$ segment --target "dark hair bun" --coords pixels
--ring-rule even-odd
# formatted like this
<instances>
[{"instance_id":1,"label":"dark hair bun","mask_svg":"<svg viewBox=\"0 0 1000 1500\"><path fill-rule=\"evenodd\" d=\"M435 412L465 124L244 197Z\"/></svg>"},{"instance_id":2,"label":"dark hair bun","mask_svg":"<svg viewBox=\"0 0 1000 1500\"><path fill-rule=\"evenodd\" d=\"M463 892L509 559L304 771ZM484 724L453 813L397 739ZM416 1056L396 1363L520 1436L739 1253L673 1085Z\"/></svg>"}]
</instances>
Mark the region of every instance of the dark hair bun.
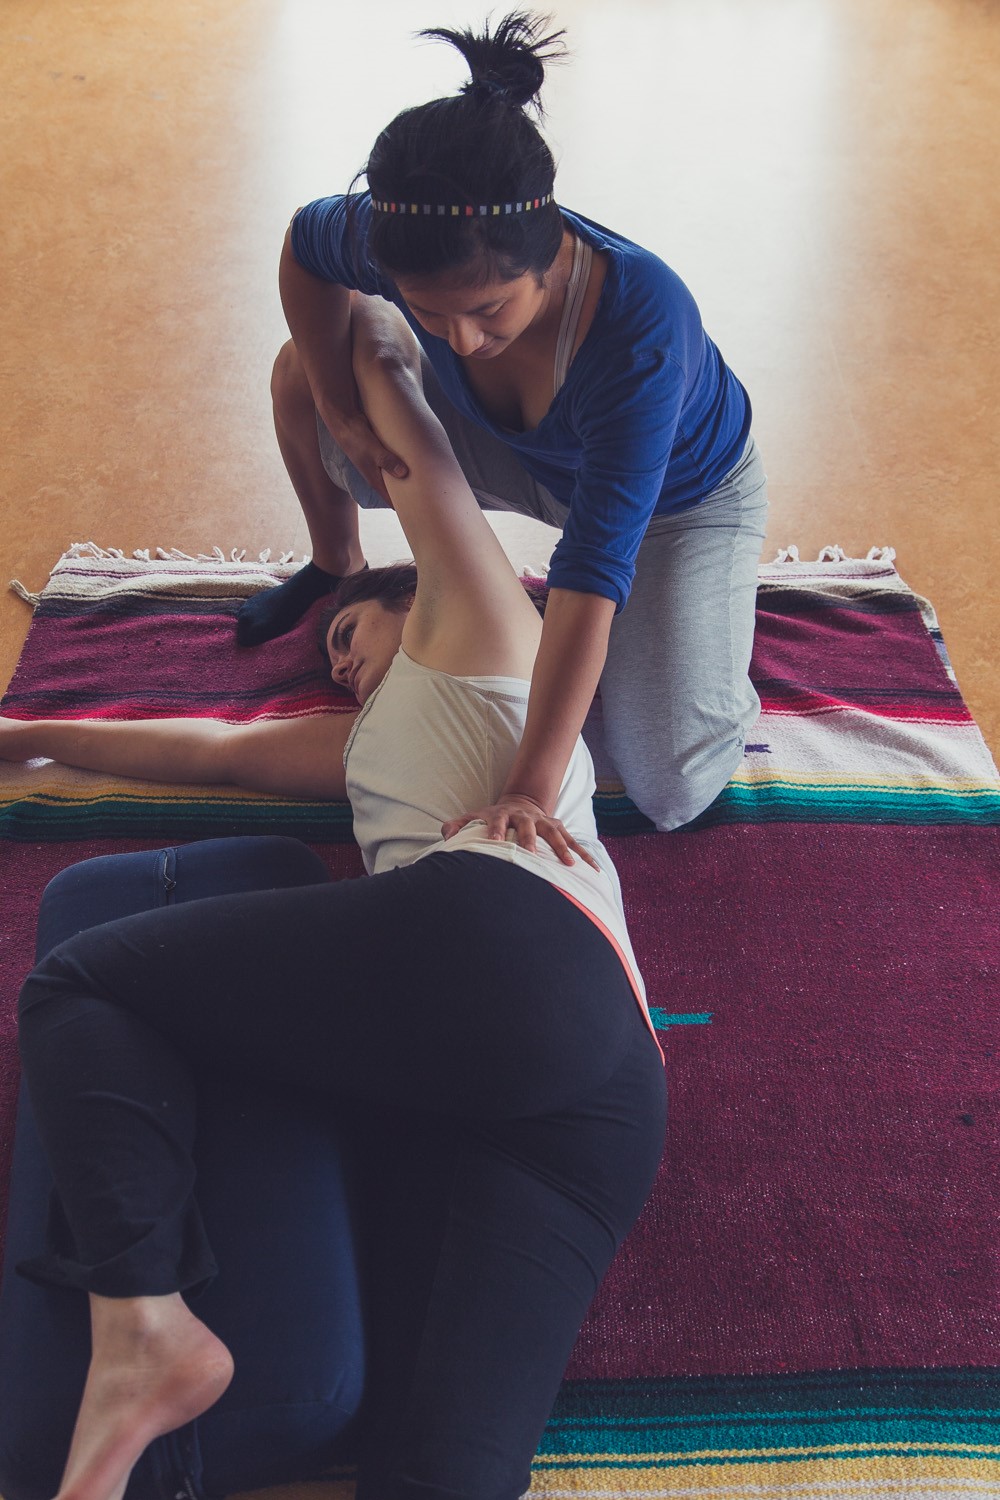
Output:
<instances>
[{"instance_id":1,"label":"dark hair bun","mask_svg":"<svg viewBox=\"0 0 1000 1500\"><path fill-rule=\"evenodd\" d=\"M470 68L471 78L461 91L465 94L487 98L501 97L520 109L532 102L541 114L539 95L544 81L546 63L566 56L562 31L539 35L551 21L549 17L537 16L525 11L513 11L502 18L491 35L487 22L479 35L468 29L428 28L418 35L448 42L462 54Z\"/></svg>"},{"instance_id":2,"label":"dark hair bun","mask_svg":"<svg viewBox=\"0 0 1000 1500\"><path fill-rule=\"evenodd\" d=\"M541 117L539 98L547 61L565 56L561 32L545 35L548 19L515 10L479 33L435 27L419 34L452 44L467 61L472 79L461 91L400 112L379 134L365 167L374 207L366 251L389 279L449 275L467 285L515 279L530 272L541 277L551 266L563 241L564 223L553 193L555 165L551 152L526 106L533 104ZM407 204L411 212L383 211L378 203Z\"/></svg>"}]
</instances>

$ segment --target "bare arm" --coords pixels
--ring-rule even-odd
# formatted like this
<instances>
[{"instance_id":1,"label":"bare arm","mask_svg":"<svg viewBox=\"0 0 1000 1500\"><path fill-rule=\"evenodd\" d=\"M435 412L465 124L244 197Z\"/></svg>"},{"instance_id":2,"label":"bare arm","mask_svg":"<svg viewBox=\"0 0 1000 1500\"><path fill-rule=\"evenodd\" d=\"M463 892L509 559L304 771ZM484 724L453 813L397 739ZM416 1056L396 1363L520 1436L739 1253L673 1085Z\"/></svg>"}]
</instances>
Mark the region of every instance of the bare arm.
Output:
<instances>
[{"instance_id":1,"label":"bare arm","mask_svg":"<svg viewBox=\"0 0 1000 1500\"><path fill-rule=\"evenodd\" d=\"M527 797L549 815L553 811L568 763L595 693L605 661L609 632L615 604L602 596L561 589L550 590L533 676L524 734L502 795Z\"/></svg>"},{"instance_id":2,"label":"bare arm","mask_svg":"<svg viewBox=\"0 0 1000 1500\"><path fill-rule=\"evenodd\" d=\"M377 433L407 462L409 473L405 480L386 475L387 488L415 558L419 578L416 599L403 632L406 649L425 665L460 675L490 673L530 677L540 632L537 614L524 592L498 538L483 515L441 425L423 397L418 350L409 328L394 309L373 299L358 299L352 308L355 376L365 409Z\"/></svg>"},{"instance_id":3,"label":"bare arm","mask_svg":"<svg viewBox=\"0 0 1000 1500\"><path fill-rule=\"evenodd\" d=\"M279 795L340 801L346 798L343 750L356 716L347 712L234 726L212 719L177 719L133 721L83 720L44 720L29 722L0 718L0 759L19 761L41 757L79 768L176 784L226 784Z\"/></svg>"},{"instance_id":4,"label":"bare arm","mask_svg":"<svg viewBox=\"0 0 1000 1500\"><path fill-rule=\"evenodd\" d=\"M504 789L497 802L489 808L478 809L443 825L442 834L447 839L476 817L485 820L487 837L502 840L509 828L515 831L518 843L532 851L537 847L537 836L542 836L568 864L573 859L554 831L562 827L552 817L565 772L595 692L606 656L608 635L614 612L613 602L596 595L554 588L550 593L532 679L525 730ZM578 848L578 852L593 866L595 861Z\"/></svg>"},{"instance_id":5,"label":"bare arm","mask_svg":"<svg viewBox=\"0 0 1000 1500\"><path fill-rule=\"evenodd\" d=\"M397 455L389 451L372 430L360 404L352 370L350 324L351 293L347 288L312 275L298 264L292 251L290 227L286 234L279 264L279 291L286 320L308 380L317 410L331 433L369 483L387 498L382 471L407 472Z\"/></svg>"}]
</instances>

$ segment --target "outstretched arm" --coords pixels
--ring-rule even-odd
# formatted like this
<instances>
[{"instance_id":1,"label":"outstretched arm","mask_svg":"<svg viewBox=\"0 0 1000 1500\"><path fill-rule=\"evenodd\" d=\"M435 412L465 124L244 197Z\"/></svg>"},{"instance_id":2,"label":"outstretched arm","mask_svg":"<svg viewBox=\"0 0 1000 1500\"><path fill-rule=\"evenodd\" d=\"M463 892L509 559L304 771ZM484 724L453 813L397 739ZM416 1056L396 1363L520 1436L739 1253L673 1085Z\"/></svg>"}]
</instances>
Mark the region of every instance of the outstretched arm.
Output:
<instances>
[{"instance_id":1,"label":"outstretched arm","mask_svg":"<svg viewBox=\"0 0 1000 1500\"><path fill-rule=\"evenodd\" d=\"M495 673L529 678L540 631L537 613L525 594L500 543L481 510L438 419L423 397L418 346L398 311L378 299L355 297L352 303L352 336L355 379L367 416L385 444L404 459L410 473L403 480L386 473L386 486L418 566L418 589L403 638L407 650L425 665L458 675Z\"/></svg>"},{"instance_id":2,"label":"outstretched arm","mask_svg":"<svg viewBox=\"0 0 1000 1500\"><path fill-rule=\"evenodd\" d=\"M83 769L177 784L225 784L278 795L336 801L347 798L342 753L356 714L346 712L285 720L263 721L247 725L231 725L213 719L176 719L132 721L86 720L50 720L28 721L0 718L0 759L11 761L45 758Z\"/></svg>"}]
</instances>

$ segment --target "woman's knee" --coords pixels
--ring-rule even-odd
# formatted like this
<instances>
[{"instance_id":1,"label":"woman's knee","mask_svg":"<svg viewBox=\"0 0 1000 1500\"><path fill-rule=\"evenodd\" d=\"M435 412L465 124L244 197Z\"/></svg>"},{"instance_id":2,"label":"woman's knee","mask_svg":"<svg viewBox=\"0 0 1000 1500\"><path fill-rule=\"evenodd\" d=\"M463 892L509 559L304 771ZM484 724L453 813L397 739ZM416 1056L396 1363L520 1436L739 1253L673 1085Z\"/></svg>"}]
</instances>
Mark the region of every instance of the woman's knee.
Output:
<instances>
[{"instance_id":1,"label":"woman's knee","mask_svg":"<svg viewBox=\"0 0 1000 1500\"><path fill-rule=\"evenodd\" d=\"M69 905L73 905L90 884L91 867L101 862L99 858L66 867L49 880L43 891L39 907L39 924L49 924L57 912L61 912Z\"/></svg>"},{"instance_id":2,"label":"woman's knee","mask_svg":"<svg viewBox=\"0 0 1000 1500\"><path fill-rule=\"evenodd\" d=\"M311 414L316 408L306 372L293 340L288 340L280 349L273 365L270 388L275 414L287 423Z\"/></svg>"},{"instance_id":3,"label":"woman's knee","mask_svg":"<svg viewBox=\"0 0 1000 1500\"><path fill-rule=\"evenodd\" d=\"M138 862L155 861L156 853L145 855L104 855L85 860L66 867L49 880L43 891L39 911L47 913L56 907L63 908L70 903L74 903L85 893L91 891L97 886L105 887L109 881L116 883L120 871L123 884L133 885Z\"/></svg>"},{"instance_id":4,"label":"woman's knee","mask_svg":"<svg viewBox=\"0 0 1000 1500\"><path fill-rule=\"evenodd\" d=\"M36 959L40 959L54 947L85 929L148 910L214 895L319 884L329 880L329 872L320 857L300 840L289 836L266 835L201 841L170 848L96 857L65 868L48 883L41 898L37 928Z\"/></svg>"},{"instance_id":5,"label":"woman's knee","mask_svg":"<svg viewBox=\"0 0 1000 1500\"><path fill-rule=\"evenodd\" d=\"M261 835L207 840L181 846L174 850L175 902L199 897L318 884L329 880L329 872L318 854L296 837L278 835Z\"/></svg>"},{"instance_id":6,"label":"woman's knee","mask_svg":"<svg viewBox=\"0 0 1000 1500\"><path fill-rule=\"evenodd\" d=\"M326 866L318 854L302 841L292 836L266 835L252 839L252 843L263 870L275 885L286 886L321 883L329 879L329 873Z\"/></svg>"},{"instance_id":7,"label":"woman's knee","mask_svg":"<svg viewBox=\"0 0 1000 1500\"><path fill-rule=\"evenodd\" d=\"M54 947L87 928L160 904L156 898L164 851L144 851L127 854L98 856L65 868L50 880L41 897L36 934L36 959L41 959Z\"/></svg>"},{"instance_id":8,"label":"woman's knee","mask_svg":"<svg viewBox=\"0 0 1000 1500\"><path fill-rule=\"evenodd\" d=\"M714 802L742 763L744 751L744 735L736 729L732 734L718 737L693 749L687 756L652 758L621 772L627 794L641 812L652 821L658 831L672 831L692 822Z\"/></svg>"}]
</instances>

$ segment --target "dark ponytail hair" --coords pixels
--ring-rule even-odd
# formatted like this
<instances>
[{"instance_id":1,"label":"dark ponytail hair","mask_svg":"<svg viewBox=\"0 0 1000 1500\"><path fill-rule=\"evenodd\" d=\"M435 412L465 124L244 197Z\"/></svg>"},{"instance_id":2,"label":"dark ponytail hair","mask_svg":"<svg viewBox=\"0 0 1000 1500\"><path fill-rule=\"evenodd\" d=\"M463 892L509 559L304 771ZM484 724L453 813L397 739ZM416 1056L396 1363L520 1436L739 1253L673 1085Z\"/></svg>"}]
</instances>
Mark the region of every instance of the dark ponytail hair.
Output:
<instances>
[{"instance_id":1,"label":"dark ponytail hair","mask_svg":"<svg viewBox=\"0 0 1000 1500\"><path fill-rule=\"evenodd\" d=\"M419 35L448 42L462 52L472 76L459 94L401 112L379 135L365 168L373 199L477 207L532 199L552 193L555 167L551 152L525 108L532 105L541 118L540 94L547 62L565 56L561 31L541 36L549 20L518 10L503 17L492 32L430 28ZM368 252L389 278L454 273L464 285L514 279L530 271L540 277L552 264L562 241L563 224L555 201L530 212L466 217L373 212Z\"/></svg>"}]
</instances>

